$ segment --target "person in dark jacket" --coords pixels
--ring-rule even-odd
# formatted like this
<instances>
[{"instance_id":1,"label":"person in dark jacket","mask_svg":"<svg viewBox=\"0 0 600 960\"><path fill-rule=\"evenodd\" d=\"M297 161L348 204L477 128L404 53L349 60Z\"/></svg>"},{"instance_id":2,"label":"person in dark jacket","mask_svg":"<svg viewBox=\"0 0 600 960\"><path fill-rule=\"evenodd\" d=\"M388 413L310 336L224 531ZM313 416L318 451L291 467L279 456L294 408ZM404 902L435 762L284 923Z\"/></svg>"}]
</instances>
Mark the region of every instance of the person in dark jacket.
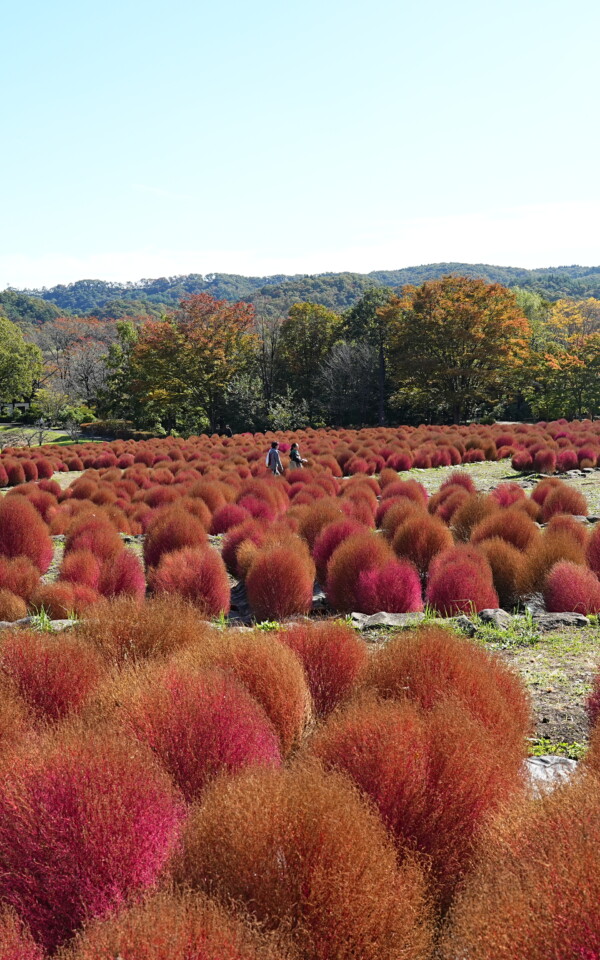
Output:
<instances>
[{"instance_id":1,"label":"person in dark jacket","mask_svg":"<svg viewBox=\"0 0 600 960\"><path fill-rule=\"evenodd\" d=\"M297 442L293 442L291 446L290 453L290 468L302 468L307 461L301 458Z\"/></svg>"}]
</instances>

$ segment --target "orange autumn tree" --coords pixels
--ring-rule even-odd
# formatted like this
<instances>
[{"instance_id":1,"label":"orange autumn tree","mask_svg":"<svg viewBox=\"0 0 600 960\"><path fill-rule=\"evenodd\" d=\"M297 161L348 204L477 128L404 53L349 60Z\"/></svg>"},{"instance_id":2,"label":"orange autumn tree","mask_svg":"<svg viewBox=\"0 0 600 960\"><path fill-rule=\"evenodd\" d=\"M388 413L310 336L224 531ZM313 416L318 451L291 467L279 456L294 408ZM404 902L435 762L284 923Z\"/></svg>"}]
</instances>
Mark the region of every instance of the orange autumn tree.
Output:
<instances>
[{"instance_id":1,"label":"orange autumn tree","mask_svg":"<svg viewBox=\"0 0 600 960\"><path fill-rule=\"evenodd\" d=\"M148 320L141 329L131 354L130 369L132 391L137 401L147 412L146 420L159 419L172 426L178 421L182 411L202 425L214 428L225 389L246 364L256 344L256 337L253 332L254 310L253 305L243 302L234 303L215 299L208 294L201 293L182 300L178 310L158 320Z\"/></svg>"},{"instance_id":2,"label":"orange autumn tree","mask_svg":"<svg viewBox=\"0 0 600 960\"><path fill-rule=\"evenodd\" d=\"M438 280L428 281L418 287L408 286L379 311L389 328L390 367L396 391L392 400L397 407L408 407L423 415L443 416L457 423L479 408L494 405L511 393L511 378L514 378L514 393L529 355L530 326L517 303L515 294L499 284L489 284L482 280L455 276L446 276Z\"/></svg>"},{"instance_id":3,"label":"orange autumn tree","mask_svg":"<svg viewBox=\"0 0 600 960\"><path fill-rule=\"evenodd\" d=\"M550 309L545 324L545 336L536 353L535 375L532 379L532 391L531 402L535 413L544 417L568 416L569 418L596 415L600 409L600 300L593 298L584 300L562 299L555 302Z\"/></svg>"}]
</instances>

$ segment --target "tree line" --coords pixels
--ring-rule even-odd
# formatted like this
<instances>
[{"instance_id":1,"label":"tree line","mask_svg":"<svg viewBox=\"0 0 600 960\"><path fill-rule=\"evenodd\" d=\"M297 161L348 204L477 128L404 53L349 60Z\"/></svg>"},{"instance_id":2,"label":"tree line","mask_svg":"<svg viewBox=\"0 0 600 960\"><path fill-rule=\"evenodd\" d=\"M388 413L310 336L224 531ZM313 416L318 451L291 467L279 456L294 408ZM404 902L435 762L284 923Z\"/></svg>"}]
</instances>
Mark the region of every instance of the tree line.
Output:
<instances>
[{"instance_id":1,"label":"tree line","mask_svg":"<svg viewBox=\"0 0 600 960\"><path fill-rule=\"evenodd\" d=\"M57 409L56 396L63 397L63 406L82 404L99 417L125 420L146 431L195 433L228 424L234 430L295 429L306 426L355 426L401 422L458 422L468 419L517 419L597 416L600 401L600 298L548 300L534 291L487 282L479 278L450 275L399 289L370 285L350 307L341 311L310 301L295 302L281 315L269 302L219 299L206 292L183 297L177 307L151 316L131 316L114 322L90 317L52 317L36 331L36 344L27 341L17 326L5 317L0 327L0 403L24 397L37 399L35 410Z\"/></svg>"}]
</instances>

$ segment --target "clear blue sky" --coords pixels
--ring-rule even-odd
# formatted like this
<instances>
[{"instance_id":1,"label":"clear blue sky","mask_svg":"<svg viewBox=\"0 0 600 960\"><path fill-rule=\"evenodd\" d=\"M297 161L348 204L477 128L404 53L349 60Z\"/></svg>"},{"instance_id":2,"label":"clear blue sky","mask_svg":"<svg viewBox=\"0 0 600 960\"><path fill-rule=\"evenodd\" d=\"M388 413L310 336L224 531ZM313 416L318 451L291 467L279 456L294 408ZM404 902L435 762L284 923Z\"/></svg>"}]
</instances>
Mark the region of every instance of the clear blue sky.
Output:
<instances>
[{"instance_id":1,"label":"clear blue sky","mask_svg":"<svg viewBox=\"0 0 600 960\"><path fill-rule=\"evenodd\" d=\"M424 0L305 0L301 3L179 0L106 0L96 4L80 0L2 0L0 7L3 40L1 61L2 123L0 222L0 287L49 285L90 277L121 280L188 272L258 273L388 269L439 260L463 260L529 266L600 262L600 152L598 44L600 11L596 0L491 0Z\"/></svg>"}]
</instances>

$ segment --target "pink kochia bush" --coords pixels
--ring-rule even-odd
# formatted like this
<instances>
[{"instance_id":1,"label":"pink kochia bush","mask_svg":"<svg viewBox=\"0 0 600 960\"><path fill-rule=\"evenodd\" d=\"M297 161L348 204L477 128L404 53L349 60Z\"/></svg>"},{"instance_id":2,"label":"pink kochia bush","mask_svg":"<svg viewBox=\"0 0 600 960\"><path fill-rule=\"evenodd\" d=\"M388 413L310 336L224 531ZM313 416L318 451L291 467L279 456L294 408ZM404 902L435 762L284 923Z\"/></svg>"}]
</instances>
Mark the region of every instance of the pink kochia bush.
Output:
<instances>
[{"instance_id":1,"label":"pink kochia bush","mask_svg":"<svg viewBox=\"0 0 600 960\"><path fill-rule=\"evenodd\" d=\"M499 599L493 584L493 577L490 565L483 554L478 555L473 548L459 546L450 549L437 557L432 565L426 591L426 599L433 608L445 616L453 616L460 613L471 613L499 606Z\"/></svg>"},{"instance_id":2,"label":"pink kochia bush","mask_svg":"<svg viewBox=\"0 0 600 960\"><path fill-rule=\"evenodd\" d=\"M142 749L113 735L96 736L75 725L63 726L16 753L5 753L0 759L0 898L14 909L29 926L35 940L50 952L71 937L84 920L104 915L123 904L135 892L153 886L178 837L184 809L168 777Z\"/></svg>"},{"instance_id":3,"label":"pink kochia bush","mask_svg":"<svg viewBox=\"0 0 600 960\"><path fill-rule=\"evenodd\" d=\"M381 567L361 572L358 579L357 590L357 610L369 614L384 611L392 613L420 612L423 608L420 577L414 565L408 561L390 561Z\"/></svg>"},{"instance_id":4,"label":"pink kochia bush","mask_svg":"<svg viewBox=\"0 0 600 960\"><path fill-rule=\"evenodd\" d=\"M220 771L234 772L250 764L280 767L281 759L278 736L263 709L247 690L233 675L214 668L195 669L189 665L169 664L124 678L124 689L119 692L120 700L125 704L124 721L127 730L143 743L147 744L161 761L189 801L198 797L208 782Z\"/></svg>"},{"instance_id":5,"label":"pink kochia bush","mask_svg":"<svg viewBox=\"0 0 600 960\"><path fill-rule=\"evenodd\" d=\"M107 598L123 595L129 596L140 601L144 599L146 592L146 580L144 571L140 560L132 551L125 548L119 551L113 558L104 562L102 566L101 574L98 588L101 595Z\"/></svg>"},{"instance_id":6,"label":"pink kochia bush","mask_svg":"<svg viewBox=\"0 0 600 960\"><path fill-rule=\"evenodd\" d=\"M0 498L0 555L10 559L22 556L28 558L42 574L49 569L53 554L53 545L46 525L33 505L24 497L7 497Z\"/></svg>"},{"instance_id":7,"label":"pink kochia bush","mask_svg":"<svg viewBox=\"0 0 600 960\"><path fill-rule=\"evenodd\" d=\"M216 617L223 613L228 614L230 607L230 587L224 563L217 551L208 547L200 548L183 548L163 555L158 566L150 578L150 585L155 593L175 593L192 602L207 616Z\"/></svg>"},{"instance_id":8,"label":"pink kochia bush","mask_svg":"<svg viewBox=\"0 0 600 960\"><path fill-rule=\"evenodd\" d=\"M543 594L547 610L551 612L576 612L584 614L595 614L600 612L600 582L594 572L577 564L566 561L556 563L551 569L544 584Z\"/></svg>"}]
</instances>

